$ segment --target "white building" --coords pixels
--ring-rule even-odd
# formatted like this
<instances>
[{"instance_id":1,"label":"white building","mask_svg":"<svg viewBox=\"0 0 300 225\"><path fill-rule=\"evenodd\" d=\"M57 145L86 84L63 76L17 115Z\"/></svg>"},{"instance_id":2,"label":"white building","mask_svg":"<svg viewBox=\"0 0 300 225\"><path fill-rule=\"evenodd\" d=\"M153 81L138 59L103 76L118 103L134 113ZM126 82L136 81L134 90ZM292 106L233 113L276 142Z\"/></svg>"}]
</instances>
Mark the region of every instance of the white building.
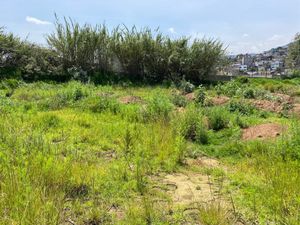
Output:
<instances>
[{"instance_id":1,"label":"white building","mask_svg":"<svg viewBox=\"0 0 300 225\"><path fill-rule=\"evenodd\" d=\"M281 61L275 60L277 61L272 61L270 65L271 69L272 70L276 70L280 68L282 68L283 64Z\"/></svg>"},{"instance_id":2,"label":"white building","mask_svg":"<svg viewBox=\"0 0 300 225\"><path fill-rule=\"evenodd\" d=\"M240 64L239 70L242 71L247 71L248 67L247 65L242 64L241 66Z\"/></svg>"}]
</instances>

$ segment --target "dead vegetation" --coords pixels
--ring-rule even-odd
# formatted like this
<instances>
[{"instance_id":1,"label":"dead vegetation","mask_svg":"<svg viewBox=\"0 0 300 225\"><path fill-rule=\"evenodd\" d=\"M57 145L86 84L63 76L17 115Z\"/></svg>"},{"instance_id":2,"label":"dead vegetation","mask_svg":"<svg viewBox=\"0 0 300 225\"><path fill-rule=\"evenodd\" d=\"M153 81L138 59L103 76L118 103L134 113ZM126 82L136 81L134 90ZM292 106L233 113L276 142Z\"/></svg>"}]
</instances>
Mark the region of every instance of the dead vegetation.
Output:
<instances>
[{"instance_id":1,"label":"dead vegetation","mask_svg":"<svg viewBox=\"0 0 300 225\"><path fill-rule=\"evenodd\" d=\"M143 103L143 101L141 97L137 96L125 96L120 98L119 97L119 102L123 104L134 104Z\"/></svg>"}]
</instances>

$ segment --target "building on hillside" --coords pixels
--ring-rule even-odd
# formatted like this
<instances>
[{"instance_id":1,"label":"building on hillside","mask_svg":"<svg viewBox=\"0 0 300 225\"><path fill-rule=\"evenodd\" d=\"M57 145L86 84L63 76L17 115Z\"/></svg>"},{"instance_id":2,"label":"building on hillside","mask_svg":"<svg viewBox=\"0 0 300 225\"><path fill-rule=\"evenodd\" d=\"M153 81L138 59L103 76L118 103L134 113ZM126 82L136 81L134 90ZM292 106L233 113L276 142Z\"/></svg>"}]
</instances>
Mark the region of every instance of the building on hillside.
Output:
<instances>
[{"instance_id":1,"label":"building on hillside","mask_svg":"<svg viewBox=\"0 0 300 225\"><path fill-rule=\"evenodd\" d=\"M244 64L242 64L241 66L240 64L239 70L243 72L246 72L248 70L248 66Z\"/></svg>"},{"instance_id":2,"label":"building on hillside","mask_svg":"<svg viewBox=\"0 0 300 225\"><path fill-rule=\"evenodd\" d=\"M270 67L271 71L276 71L280 70L284 68L284 63L282 61L276 60L274 62L273 60L270 64Z\"/></svg>"}]
</instances>

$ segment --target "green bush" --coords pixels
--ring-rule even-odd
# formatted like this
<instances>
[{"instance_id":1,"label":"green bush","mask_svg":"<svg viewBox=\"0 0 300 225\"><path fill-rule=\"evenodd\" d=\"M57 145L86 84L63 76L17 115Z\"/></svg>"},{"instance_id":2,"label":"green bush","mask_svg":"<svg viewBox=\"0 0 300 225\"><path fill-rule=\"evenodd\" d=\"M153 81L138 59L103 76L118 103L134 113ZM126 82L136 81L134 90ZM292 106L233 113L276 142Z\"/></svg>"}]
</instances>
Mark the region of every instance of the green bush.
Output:
<instances>
[{"instance_id":1,"label":"green bush","mask_svg":"<svg viewBox=\"0 0 300 225\"><path fill-rule=\"evenodd\" d=\"M191 93L195 90L195 86L191 83L183 79L180 83L179 89L180 87L180 89L184 94Z\"/></svg>"},{"instance_id":2,"label":"green bush","mask_svg":"<svg viewBox=\"0 0 300 225\"><path fill-rule=\"evenodd\" d=\"M208 135L207 130L204 124L204 120L203 115L200 110L195 107L196 106L192 106L188 108L180 122L180 129L182 134L186 139L190 140L195 141L201 144L207 144L208 142Z\"/></svg>"},{"instance_id":3,"label":"green bush","mask_svg":"<svg viewBox=\"0 0 300 225\"><path fill-rule=\"evenodd\" d=\"M0 89L15 89L19 87L22 83L20 80L14 79L4 79L6 80L2 80L0 84Z\"/></svg>"},{"instance_id":4,"label":"green bush","mask_svg":"<svg viewBox=\"0 0 300 225\"><path fill-rule=\"evenodd\" d=\"M243 129L248 127L250 125L239 115L236 116L234 121L236 125Z\"/></svg>"},{"instance_id":5,"label":"green bush","mask_svg":"<svg viewBox=\"0 0 300 225\"><path fill-rule=\"evenodd\" d=\"M292 75L290 75L294 78L299 78L300 76L300 69L296 70L298 69L296 69L292 71Z\"/></svg>"},{"instance_id":6,"label":"green bush","mask_svg":"<svg viewBox=\"0 0 300 225\"><path fill-rule=\"evenodd\" d=\"M199 105L203 105L205 101L206 97L205 89L204 87L200 85L197 89L195 93L195 102L201 104Z\"/></svg>"},{"instance_id":7,"label":"green bush","mask_svg":"<svg viewBox=\"0 0 300 225\"><path fill-rule=\"evenodd\" d=\"M248 99L255 98L255 91L251 88L246 88L248 89L244 90L243 95L243 97Z\"/></svg>"},{"instance_id":8,"label":"green bush","mask_svg":"<svg viewBox=\"0 0 300 225\"><path fill-rule=\"evenodd\" d=\"M249 78L244 76L239 76L241 77L238 77L234 80L237 82L241 84L245 84L249 83Z\"/></svg>"},{"instance_id":9,"label":"green bush","mask_svg":"<svg viewBox=\"0 0 300 225\"><path fill-rule=\"evenodd\" d=\"M178 107L185 107L187 104L188 103L186 98L184 98L186 97L178 93L173 93L171 97L171 100L174 105Z\"/></svg>"},{"instance_id":10,"label":"green bush","mask_svg":"<svg viewBox=\"0 0 300 225\"><path fill-rule=\"evenodd\" d=\"M108 111L114 114L116 114L121 111L120 110L121 107L119 103L116 99L106 96L98 96L90 99L83 103L83 105L87 105L90 110L95 113L100 113Z\"/></svg>"},{"instance_id":11,"label":"green bush","mask_svg":"<svg viewBox=\"0 0 300 225\"><path fill-rule=\"evenodd\" d=\"M209 127L214 130L217 131L218 131L227 127L228 127L230 119L229 116L228 112L225 108L219 107L215 107L210 109L208 113Z\"/></svg>"},{"instance_id":12,"label":"green bush","mask_svg":"<svg viewBox=\"0 0 300 225\"><path fill-rule=\"evenodd\" d=\"M85 82L91 82L102 83L106 81L119 81L129 80L139 82L160 83L164 80L178 82L186 77L190 80L198 82L208 76L215 73L217 68L223 60L225 53L222 43L217 40L209 39L196 39L189 45L190 38L184 37L173 39L163 34L158 30L152 30L146 27L139 29L135 26L129 28L124 25L110 30L103 24L93 26L88 24L81 25L71 19L64 18L62 22L56 16L55 31L47 36L46 40L49 47L43 47L20 39L12 34L5 33L1 27L0 34L0 76L4 78L12 77L17 79L21 78L30 81L42 80L67 81L73 79ZM183 88L188 94L195 87L190 83L186 83Z\"/></svg>"},{"instance_id":13,"label":"green bush","mask_svg":"<svg viewBox=\"0 0 300 225\"><path fill-rule=\"evenodd\" d=\"M231 97L238 95L240 95L240 93L242 93L243 88L241 84L237 82L233 81L231 81L224 84L218 83L220 84L216 85L215 89L218 95L222 95L221 94Z\"/></svg>"},{"instance_id":14,"label":"green bush","mask_svg":"<svg viewBox=\"0 0 300 225\"><path fill-rule=\"evenodd\" d=\"M161 119L166 120L166 121L170 119L170 114L172 110L173 109L172 104L168 98L164 95L161 93L157 93L152 97L151 97L147 104L146 109L144 112L145 119L146 118L152 120L157 120Z\"/></svg>"},{"instance_id":15,"label":"green bush","mask_svg":"<svg viewBox=\"0 0 300 225\"><path fill-rule=\"evenodd\" d=\"M243 115L249 115L253 114L255 110L254 106L253 106L249 103L243 102L245 101L237 100L231 100L228 106L228 111L231 112L238 112L242 114Z\"/></svg>"}]
</instances>

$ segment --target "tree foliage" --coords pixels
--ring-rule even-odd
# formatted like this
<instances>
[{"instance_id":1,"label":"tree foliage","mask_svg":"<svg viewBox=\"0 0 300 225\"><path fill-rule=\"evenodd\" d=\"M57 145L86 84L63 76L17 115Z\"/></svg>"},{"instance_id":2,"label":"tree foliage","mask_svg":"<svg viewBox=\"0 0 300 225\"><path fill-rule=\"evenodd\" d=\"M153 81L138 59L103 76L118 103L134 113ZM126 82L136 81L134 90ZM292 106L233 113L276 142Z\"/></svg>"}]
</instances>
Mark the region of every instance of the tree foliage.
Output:
<instances>
[{"instance_id":1,"label":"tree foliage","mask_svg":"<svg viewBox=\"0 0 300 225\"><path fill-rule=\"evenodd\" d=\"M294 69L300 69L300 33L299 33L295 36L294 40L290 45L288 51L287 63L289 66L290 67Z\"/></svg>"},{"instance_id":2,"label":"tree foliage","mask_svg":"<svg viewBox=\"0 0 300 225\"><path fill-rule=\"evenodd\" d=\"M81 25L71 19L64 18L62 22L56 16L55 31L47 36L46 39L48 44L47 48L32 44L27 41L23 41L11 34L6 34L1 28L0 39L0 51L1 67L2 71L7 71L9 68L19 72L23 78L36 80L45 78L62 80L75 78L84 81L92 80L96 77L101 80L106 79L108 74L112 77L123 78L143 82L161 82L165 80L179 81L185 78L189 80L198 82L208 76L215 73L217 67L222 61L225 51L221 42L211 39L197 39L192 41L187 37L182 37L177 39L173 39L162 34L158 29L154 30L147 28L137 29L134 25L131 29L123 25L117 27L110 31L105 24L92 26L88 24Z\"/></svg>"}]
</instances>

